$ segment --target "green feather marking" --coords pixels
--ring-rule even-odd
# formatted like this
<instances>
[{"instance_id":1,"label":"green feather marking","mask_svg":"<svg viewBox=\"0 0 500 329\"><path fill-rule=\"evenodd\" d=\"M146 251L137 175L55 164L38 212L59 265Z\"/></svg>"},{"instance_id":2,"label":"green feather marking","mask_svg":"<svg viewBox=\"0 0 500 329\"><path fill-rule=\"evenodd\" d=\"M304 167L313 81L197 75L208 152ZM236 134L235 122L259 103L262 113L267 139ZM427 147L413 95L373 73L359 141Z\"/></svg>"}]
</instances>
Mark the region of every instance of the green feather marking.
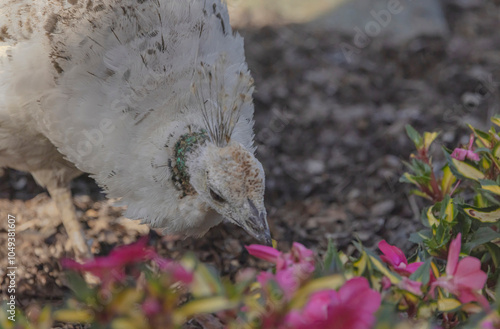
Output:
<instances>
[{"instance_id":1,"label":"green feather marking","mask_svg":"<svg viewBox=\"0 0 500 329\"><path fill-rule=\"evenodd\" d=\"M206 131L202 130L203 131L189 133L182 135L176 143L174 148L175 160L175 164L172 170L173 174L172 179L176 187L183 192L182 198L183 196L196 194L196 192L190 183L190 176L187 170L186 161L187 155L206 142L208 138Z\"/></svg>"}]
</instances>

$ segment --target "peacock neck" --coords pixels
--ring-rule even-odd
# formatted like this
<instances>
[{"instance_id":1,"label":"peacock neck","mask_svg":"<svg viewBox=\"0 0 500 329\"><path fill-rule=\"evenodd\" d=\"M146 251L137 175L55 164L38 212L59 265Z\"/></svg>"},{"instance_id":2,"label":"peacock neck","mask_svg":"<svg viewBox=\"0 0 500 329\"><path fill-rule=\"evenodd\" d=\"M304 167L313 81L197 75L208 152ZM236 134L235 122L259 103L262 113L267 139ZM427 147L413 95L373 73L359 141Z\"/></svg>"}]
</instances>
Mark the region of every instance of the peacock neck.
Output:
<instances>
[{"instance_id":1,"label":"peacock neck","mask_svg":"<svg viewBox=\"0 0 500 329\"><path fill-rule=\"evenodd\" d=\"M174 149L174 159L172 169L172 178L174 185L177 188L182 191L182 197L197 194L190 182L190 176L187 163L188 156L194 152L208 140L208 137L205 130L200 130L202 131L186 133L179 138L175 144Z\"/></svg>"}]
</instances>

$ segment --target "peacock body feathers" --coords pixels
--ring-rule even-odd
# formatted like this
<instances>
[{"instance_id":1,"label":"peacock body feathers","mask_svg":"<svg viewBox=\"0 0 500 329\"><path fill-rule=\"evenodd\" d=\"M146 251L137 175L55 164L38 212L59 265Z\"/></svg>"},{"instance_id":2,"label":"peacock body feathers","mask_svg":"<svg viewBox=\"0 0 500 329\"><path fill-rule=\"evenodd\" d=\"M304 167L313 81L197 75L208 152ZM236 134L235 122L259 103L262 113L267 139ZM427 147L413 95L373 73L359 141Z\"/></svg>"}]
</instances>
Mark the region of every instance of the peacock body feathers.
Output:
<instances>
[{"instance_id":1,"label":"peacock body feathers","mask_svg":"<svg viewBox=\"0 0 500 329\"><path fill-rule=\"evenodd\" d=\"M235 210L221 210L213 199L213 194L224 194L228 183L215 192L207 166L212 155L206 153L209 148L228 161L249 156L247 165L237 163L232 167L221 162L221 170L232 175L230 169L245 172L238 183L248 186L244 199L255 194L248 211L265 220L262 195L264 178L262 168L253 155L253 82L245 61L243 39L232 31L226 6L218 0L55 0L37 1L1 0L0 6L0 164L34 172L43 162L48 169L69 172L63 180L73 178L77 172L89 172L110 197L118 198L127 206L126 217L140 219L154 227L165 227L167 232L199 236L224 217L234 217ZM29 165L20 165L20 159L28 159ZM232 198L226 195L224 201Z\"/></svg>"}]
</instances>

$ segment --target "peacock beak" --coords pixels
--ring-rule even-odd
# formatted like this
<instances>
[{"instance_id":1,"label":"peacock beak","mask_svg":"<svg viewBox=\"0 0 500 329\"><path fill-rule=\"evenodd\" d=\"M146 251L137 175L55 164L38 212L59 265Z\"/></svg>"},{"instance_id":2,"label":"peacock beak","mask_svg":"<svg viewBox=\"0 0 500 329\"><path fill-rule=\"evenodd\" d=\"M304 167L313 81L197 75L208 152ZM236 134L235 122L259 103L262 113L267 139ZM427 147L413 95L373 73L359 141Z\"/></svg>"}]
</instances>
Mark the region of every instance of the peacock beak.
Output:
<instances>
[{"instance_id":1,"label":"peacock beak","mask_svg":"<svg viewBox=\"0 0 500 329\"><path fill-rule=\"evenodd\" d=\"M248 219L242 227L252 236L261 242L268 246L272 246L272 242L271 235L267 221L266 212L264 211L259 212L257 208L253 202L249 199L248 201L250 206L250 215Z\"/></svg>"}]
</instances>

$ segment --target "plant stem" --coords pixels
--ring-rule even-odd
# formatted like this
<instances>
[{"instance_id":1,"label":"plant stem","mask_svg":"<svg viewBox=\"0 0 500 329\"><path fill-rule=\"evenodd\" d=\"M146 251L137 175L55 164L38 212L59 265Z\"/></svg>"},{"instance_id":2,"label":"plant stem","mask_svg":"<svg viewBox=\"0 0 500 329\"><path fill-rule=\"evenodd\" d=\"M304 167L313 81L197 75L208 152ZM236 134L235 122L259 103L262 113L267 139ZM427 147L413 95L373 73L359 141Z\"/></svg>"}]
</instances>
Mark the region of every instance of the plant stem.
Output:
<instances>
[{"instance_id":1,"label":"plant stem","mask_svg":"<svg viewBox=\"0 0 500 329\"><path fill-rule=\"evenodd\" d=\"M451 198L454 193L456 189L457 189L461 182L461 180L458 180L458 181L452 190L449 195L450 195Z\"/></svg>"}]
</instances>

